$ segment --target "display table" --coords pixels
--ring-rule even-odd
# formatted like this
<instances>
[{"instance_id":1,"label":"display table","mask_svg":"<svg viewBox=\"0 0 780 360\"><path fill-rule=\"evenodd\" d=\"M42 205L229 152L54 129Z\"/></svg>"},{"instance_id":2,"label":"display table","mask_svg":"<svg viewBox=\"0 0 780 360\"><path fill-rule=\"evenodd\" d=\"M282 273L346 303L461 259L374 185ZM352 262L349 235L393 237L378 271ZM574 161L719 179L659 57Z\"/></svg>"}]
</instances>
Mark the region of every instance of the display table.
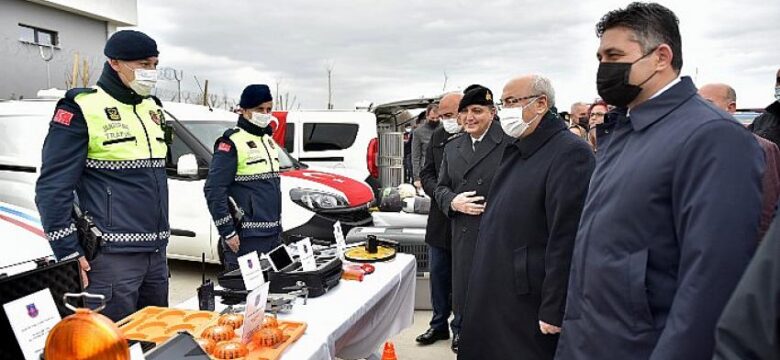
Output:
<instances>
[{"instance_id":1,"label":"display table","mask_svg":"<svg viewBox=\"0 0 780 360\"><path fill-rule=\"evenodd\" d=\"M291 313L287 314L280 314L278 318L306 322L308 326L305 334L284 353L282 359L332 359L336 357L344 359L379 358L380 348L384 342L412 324L414 309L414 296L416 276L416 265L414 255L399 253L394 260L386 263L375 263L376 271L361 282L342 280L339 285L326 294L317 298L311 299L304 306L302 297L298 299ZM175 307L184 309L198 309L197 295ZM217 297L217 313L225 308Z\"/></svg>"}]
</instances>

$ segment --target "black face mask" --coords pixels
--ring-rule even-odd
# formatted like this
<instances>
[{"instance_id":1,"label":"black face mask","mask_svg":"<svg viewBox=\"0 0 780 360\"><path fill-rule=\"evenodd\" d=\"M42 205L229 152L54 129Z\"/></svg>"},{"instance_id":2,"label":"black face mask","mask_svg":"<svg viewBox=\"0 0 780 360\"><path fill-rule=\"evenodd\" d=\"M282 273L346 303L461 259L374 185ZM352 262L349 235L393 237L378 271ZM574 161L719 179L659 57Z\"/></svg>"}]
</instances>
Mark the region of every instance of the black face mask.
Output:
<instances>
[{"instance_id":1,"label":"black face mask","mask_svg":"<svg viewBox=\"0 0 780 360\"><path fill-rule=\"evenodd\" d=\"M589 117L585 116L578 118L578 122L577 124L582 127L587 128L589 124Z\"/></svg>"},{"instance_id":2,"label":"black face mask","mask_svg":"<svg viewBox=\"0 0 780 360\"><path fill-rule=\"evenodd\" d=\"M638 85L633 85L629 83L629 78L632 65L650 55L656 49L654 49L633 62L616 62L612 63L604 62L600 62L597 74L597 90L600 97L609 104L618 107L625 107L635 99L642 90L642 86L654 76L656 72L650 75L648 78Z\"/></svg>"},{"instance_id":3,"label":"black face mask","mask_svg":"<svg viewBox=\"0 0 780 360\"><path fill-rule=\"evenodd\" d=\"M425 123L431 128L436 128L439 124L439 122L437 121L431 121L429 120Z\"/></svg>"}]
</instances>

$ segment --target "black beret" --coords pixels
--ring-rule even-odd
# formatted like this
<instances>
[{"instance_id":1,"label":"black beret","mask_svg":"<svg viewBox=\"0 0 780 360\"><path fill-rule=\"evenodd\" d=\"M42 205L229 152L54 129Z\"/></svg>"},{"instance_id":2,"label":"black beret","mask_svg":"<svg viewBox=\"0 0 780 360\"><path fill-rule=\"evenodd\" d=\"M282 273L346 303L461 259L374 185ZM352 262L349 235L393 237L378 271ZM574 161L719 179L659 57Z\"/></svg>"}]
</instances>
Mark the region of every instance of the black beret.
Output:
<instances>
[{"instance_id":1,"label":"black beret","mask_svg":"<svg viewBox=\"0 0 780 360\"><path fill-rule=\"evenodd\" d=\"M105 56L112 59L128 61L144 59L151 57L159 56L156 42L149 36L141 32L133 30L123 30L115 33L109 38L105 45L104 52Z\"/></svg>"},{"instance_id":2,"label":"black beret","mask_svg":"<svg viewBox=\"0 0 780 360\"><path fill-rule=\"evenodd\" d=\"M483 86L474 84L476 85L468 86L464 92L464 95L459 104L458 110L459 112L471 105L483 105L485 106L494 105L493 94L491 90Z\"/></svg>"},{"instance_id":3,"label":"black beret","mask_svg":"<svg viewBox=\"0 0 780 360\"><path fill-rule=\"evenodd\" d=\"M253 84L246 87L243 91L241 95L239 106L244 109L248 109L253 108L265 102L272 101L273 99L270 90L268 86L263 84Z\"/></svg>"}]
</instances>

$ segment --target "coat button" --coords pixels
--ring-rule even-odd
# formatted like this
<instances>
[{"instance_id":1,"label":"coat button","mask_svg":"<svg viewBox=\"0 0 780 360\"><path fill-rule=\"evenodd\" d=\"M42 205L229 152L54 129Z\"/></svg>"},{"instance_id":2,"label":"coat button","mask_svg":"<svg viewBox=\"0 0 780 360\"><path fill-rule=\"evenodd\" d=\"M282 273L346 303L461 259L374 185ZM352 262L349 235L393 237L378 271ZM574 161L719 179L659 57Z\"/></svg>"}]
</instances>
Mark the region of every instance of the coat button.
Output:
<instances>
[{"instance_id":1,"label":"coat button","mask_svg":"<svg viewBox=\"0 0 780 360\"><path fill-rule=\"evenodd\" d=\"M477 183L478 185L482 185L483 183L483 179L479 178L481 179L478 179Z\"/></svg>"},{"instance_id":2,"label":"coat button","mask_svg":"<svg viewBox=\"0 0 780 360\"><path fill-rule=\"evenodd\" d=\"M467 228L465 227L463 227L462 230L463 233L466 233L467 232Z\"/></svg>"}]
</instances>

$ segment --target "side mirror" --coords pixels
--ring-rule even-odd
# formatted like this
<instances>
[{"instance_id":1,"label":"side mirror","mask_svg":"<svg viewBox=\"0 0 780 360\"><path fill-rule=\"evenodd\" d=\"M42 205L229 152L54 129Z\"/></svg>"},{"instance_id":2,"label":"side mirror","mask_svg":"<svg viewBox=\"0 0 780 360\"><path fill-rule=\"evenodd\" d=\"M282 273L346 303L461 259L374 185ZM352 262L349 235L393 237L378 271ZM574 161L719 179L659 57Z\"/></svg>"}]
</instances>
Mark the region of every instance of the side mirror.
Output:
<instances>
[{"instance_id":1,"label":"side mirror","mask_svg":"<svg viewBox=\"0 0 780 360\"><path fill-rule=\"evenodd\" d=\"M198 176L198 165L197 160L194 154L186 154L178 157L177 168L177 174L180 176Z\"/></svg>"}]
</instances>

